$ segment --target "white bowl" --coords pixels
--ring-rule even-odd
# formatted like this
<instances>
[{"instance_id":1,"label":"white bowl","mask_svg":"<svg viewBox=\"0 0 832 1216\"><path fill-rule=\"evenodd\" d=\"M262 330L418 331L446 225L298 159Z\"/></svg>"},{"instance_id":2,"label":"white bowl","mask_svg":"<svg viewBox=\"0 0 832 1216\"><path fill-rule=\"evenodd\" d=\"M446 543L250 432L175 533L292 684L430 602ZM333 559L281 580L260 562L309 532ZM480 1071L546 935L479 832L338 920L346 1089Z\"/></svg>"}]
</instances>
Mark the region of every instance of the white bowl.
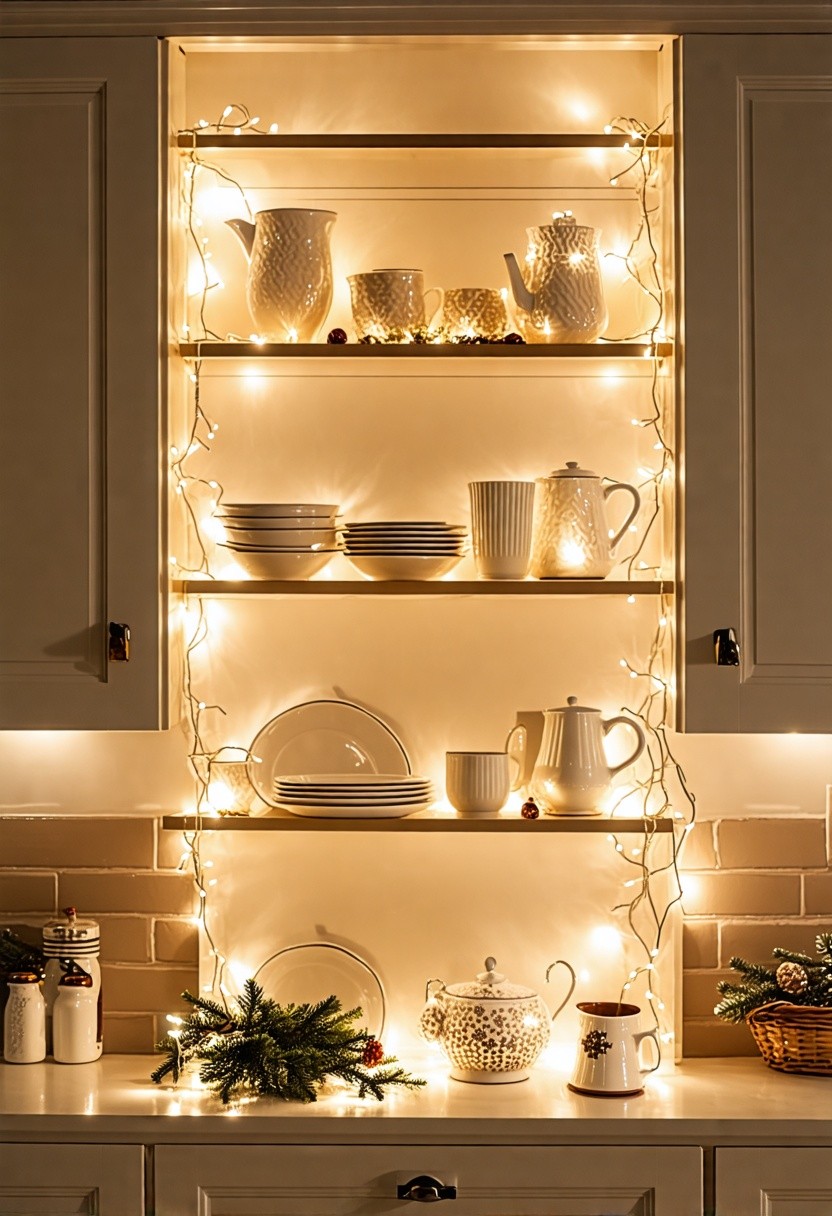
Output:
<instances>
[{"instance_id":1,"label":"white bowl","mask_svg":"<svg viewBox=\"0 0 832 1216\"><path fill-rule=\"evenodd\" d=\"M228 523L224 523L227 539L235 544L252 546L269 549L336 548L336 532L334 528L326 529L279 529L261 528L255 529L239 528Z\"/></svg>"},{"instance_id":2,"label":"white bowl","mask_svg":"<svg viewBox=\"0 0 832 1216\"><path fill-rule=\"evenodd\" d=\"M322 552L309 551L293 552L231 549L238 564L254 579L293 580L307 579L320 570L330 561L333 555L332 549Z\"/></svg>"},{"instance_id":3,"label":"white bowl","mask_svg":"<svg viewBox=\"0 0 832 1216\"><path fill-rule=\"evenodd\" d=\"M365 577L375 580L425 580L438 577L451 570L461 559L462 555L454 553L450 555L420 556L407 556L367 555L347 554L351 563Z\"/></svg>"},{"instance_id":4,"label":"white bowl","mask_svg":"<svg viewBox=\"0 0 832 1216\"><path fill-rule=\"evenodd\" d=\"M275 517L287 518L300 517L332 518L338 513L339 505L300 503L266 503L248 504L223 502L219 509L221 514L228 516Z\"/></svg>"},{"instance_id":5,"label":"white bowl","mask_svg":"<svg viewBox=\"0 0 832 1216\"><path fill-rule=\"evenodd\" d=\"M220 509L215 516L226 529L239 528L255 531L269 530L278 531L295 531L336 528L336 517L313 516L305 517L294 516L290 517L238 515L224 515Z\"/></svg>"}]
</instances>

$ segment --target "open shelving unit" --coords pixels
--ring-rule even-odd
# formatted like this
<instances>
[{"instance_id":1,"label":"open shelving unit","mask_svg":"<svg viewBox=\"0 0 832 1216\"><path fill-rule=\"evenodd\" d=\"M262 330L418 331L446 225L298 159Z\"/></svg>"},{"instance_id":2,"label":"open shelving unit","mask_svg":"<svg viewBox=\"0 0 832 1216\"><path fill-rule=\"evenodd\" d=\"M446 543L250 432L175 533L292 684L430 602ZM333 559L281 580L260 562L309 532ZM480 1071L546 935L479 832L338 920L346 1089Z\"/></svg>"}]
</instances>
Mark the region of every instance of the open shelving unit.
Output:
<instances>
[{"instance_id":1,"label":"open shelving unit","mask_svg":"<svg viewBox=\"0 0 832 1216\"><path fill-rule=\"evenodd\" d=\"M674 585L670 580L641 581L564 579L560 580L379 580L374 581L313 579L309 580L215 580L203 578L172 581L173 590L180 593L216 596L289 595L319 595L454 596L473 595L532 596L665 595L673 593Z\"/></svg>"},{"instance_id":2,"label":"open shelving unit","mask_svg":"<svg viewBox=\"0 0 832 1216\"><path fill-rule=\"evenodd\" d=\"M184 358L242 359L263 358L389 359L486 358L537 359L598 358L602 359L665 358L672 354L672 344L666 341L653 345L641 342L569 344L445 343L376 343L354 342L342 344L310 343L258 343L247 341L202 341L179 343L179 354Z\"/></svg>"},{"instance_id":3,"label":"open shelving unit","mask_svg":"<svg viewBox=\"0 0 832 1216\"><path fill-rule=\"evenodd\" d=\"M546 816L530 821L517 814L500 813L464 816L438 811L425 811L398 818L309 818L295 815L280 808L273 808L268 814L259 816L230 815L224 816L168 815L163 817L162 824L166 830L254 832L270 831L429 832L493 832L625 834L652 832L669 833L674 825L670 819Z\"/></svg>"}]
</instances>

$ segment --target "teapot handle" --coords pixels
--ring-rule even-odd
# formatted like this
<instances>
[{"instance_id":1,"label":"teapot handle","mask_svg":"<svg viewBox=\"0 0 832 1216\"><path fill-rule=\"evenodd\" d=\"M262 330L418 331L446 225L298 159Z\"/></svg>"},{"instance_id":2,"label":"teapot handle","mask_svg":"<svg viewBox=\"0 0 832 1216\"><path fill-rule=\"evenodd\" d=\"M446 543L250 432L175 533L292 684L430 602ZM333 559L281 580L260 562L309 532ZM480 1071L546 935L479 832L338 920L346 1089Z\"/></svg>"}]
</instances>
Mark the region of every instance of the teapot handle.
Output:
<instances>
[{"instance_id":1,"label":"teapot handle","mask_svg":"<svg viewBox=\"0 0 832 1216\"><path fill-rule=\"evenodd\" d=\"M644 733L638 724L626 716L620 715L607 720L602 720L601 724L605 735L617 724L624 724L634 730L638 738L636 748L629 757L620 763L609 768L610 777L616 774L636 761L643 751L646 744Z\"/></svg>"},{"instance_id":2,"label":"teapot handle","mask_svg":"<svg viewBox=\"0 0 832 1216\"><path fill-rule=\"evenodd\" d=\"M571 983L566 995L561 1003L552 1015L551 1019L553 1022L558 1015L566 1005L574 992L577 977L571 965L566 960L560 959L547 966L546 975L546 982L549 982L550 972L559 965L564 966L570 974L571 978Z\"/></svg>"},{"instance_id":3,"label":"teapot handle","mask_svg":"<svg viewBox=\"0 0 832 1216\"><path fill-rule=\"evenodd\" d=\"M633 486L627 483L614 483L604 487L603 492L605 502L612 493L618 490L623 490L629 493L633 499L633 506L620 528L611 539L609 543L610 552L613 553L625 532L633 521L640 510L641 502L638 490Z\"/></svg>"}]
</instances>

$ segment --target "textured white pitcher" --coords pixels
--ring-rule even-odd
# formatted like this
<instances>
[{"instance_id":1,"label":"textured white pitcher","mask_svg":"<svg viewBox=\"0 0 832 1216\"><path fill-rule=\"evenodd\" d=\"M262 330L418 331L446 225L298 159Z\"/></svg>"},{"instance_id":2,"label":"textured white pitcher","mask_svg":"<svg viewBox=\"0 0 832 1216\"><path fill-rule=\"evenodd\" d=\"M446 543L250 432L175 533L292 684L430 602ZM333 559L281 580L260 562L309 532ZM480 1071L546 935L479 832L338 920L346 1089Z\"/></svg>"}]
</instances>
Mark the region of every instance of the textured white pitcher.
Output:
<instances>
[{"instance_id":1,"label":"textured white pitcher","mask_svg":"<svg viewBox=\"0 0 832 1216\"><path fill-rule=\"evenodd\" d=\"M310 342L316 336L330 309L333 291L330 245L330 233L337 214L331 211L297 208L280 208L257 212L254 224L240 218L226 221L239 237L250 260L246 284L246 300L254 324L262 336L277 342Z\"/></svg>"}]
</instances>

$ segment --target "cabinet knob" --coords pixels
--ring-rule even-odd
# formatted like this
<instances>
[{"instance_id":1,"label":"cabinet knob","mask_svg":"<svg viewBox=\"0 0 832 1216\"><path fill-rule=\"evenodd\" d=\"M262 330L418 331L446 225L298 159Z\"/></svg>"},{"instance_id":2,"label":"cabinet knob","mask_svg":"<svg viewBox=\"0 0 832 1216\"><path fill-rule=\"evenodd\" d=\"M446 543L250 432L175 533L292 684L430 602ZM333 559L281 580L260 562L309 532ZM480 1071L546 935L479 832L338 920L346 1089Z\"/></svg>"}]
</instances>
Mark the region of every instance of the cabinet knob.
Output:
<instances>
[{"instance_id":1,"label":"cabinet knob","mask_svg":"<svg viewBox=\"0 0 832 1216\"><path fill-rule=\"evenodd\" d=\"M397 1198L405 1200L411 1200L421 1202L434 1202L447 1199L457 1199L457 1186L444 1184L429 1175L422 1175L413 1178L407 1182L397 1186Z\"/></svg>"},{"instance_id":2,"label":"cabinet knob","mask_svg":"<svg viewBox=\"0 0 832 1216\"><path fill-rule=\"evenodd\" d=\"M715 661L717 665L728 666L740 666L740 647L734 628L715 630L713 634L715 653Z\"/></svg>"},{"instance_id":3,"label":"cabinet knob","mask_svg":"<svg viewBox=\"0 0 832 1216\"><path fill-rule=\"evenodd\" d=\"M113 662L128 662L130 657L130 628L128 624L110 621L108 627L108 661Z\"/></svg>"}]
</instances>

